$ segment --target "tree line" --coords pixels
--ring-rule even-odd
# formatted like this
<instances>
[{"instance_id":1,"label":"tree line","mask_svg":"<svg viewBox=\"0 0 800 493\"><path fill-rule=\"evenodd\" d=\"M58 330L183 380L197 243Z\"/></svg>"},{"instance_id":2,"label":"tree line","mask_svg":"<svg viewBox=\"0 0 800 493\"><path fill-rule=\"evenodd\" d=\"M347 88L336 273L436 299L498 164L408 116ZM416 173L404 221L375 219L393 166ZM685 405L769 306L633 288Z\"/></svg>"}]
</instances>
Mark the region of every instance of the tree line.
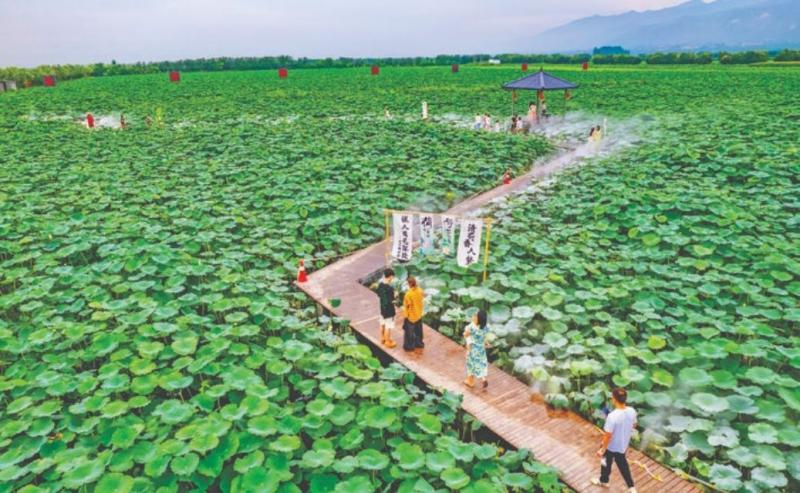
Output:
<instances>
[{"instance_id":1,"label":"tree line","mask_svg":"<svg viewBox=\"0 0 800 493\"><path fill-rule=\"evenodd\" d=\"M268 70L280 68L342 68L374 65L385 66L430 66L477 63L486 63L492 58L506 64L516 63L543 64L579 64L590 61L599 65L638 65L644 63L652 65L677 64L709 64L716 59L723 64L749 64L769 61L771 54L765 51L751 51L731 53L653 53L646 55L632 55L627 53L603 54L606 50L593 54L510 54L440 55L432 57L378 58L295 58L288 56L204 58L154 62L123 63L98 63L87 65L45 65L34 68L22 68L14 67L0 68L0 80L13 80L22 86L41 85L44 75L53 75L58 80L67 80L93 76L148 74L177 70L186 72L240 70ZM785 62L800 61L800 50L784 50L773 54L774 61Z\"/></svg>"}]
</instances>

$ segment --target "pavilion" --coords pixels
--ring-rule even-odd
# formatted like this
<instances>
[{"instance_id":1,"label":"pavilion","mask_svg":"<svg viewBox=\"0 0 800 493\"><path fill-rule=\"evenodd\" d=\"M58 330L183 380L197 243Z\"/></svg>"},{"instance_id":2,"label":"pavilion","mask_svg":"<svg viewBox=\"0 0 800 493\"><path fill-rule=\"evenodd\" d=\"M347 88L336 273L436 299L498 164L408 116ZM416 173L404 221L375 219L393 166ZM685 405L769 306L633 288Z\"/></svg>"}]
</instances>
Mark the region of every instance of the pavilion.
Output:
<instances>
[{"instance_id":1,"label":"pavilion","mask_svg":"<svg viewBox=\"0 0 800 493\"><path fill-rule=\"evenodd\" d=\"M544 100L544 91L562 90L565 91L565 101L570 98L570 90L577 88L578 85L552 75L540 68L540 71L507 83L502 86L503 89L512 91L512 111L513 109L513 102L516 101L516 90L533 90L537 91L537 122L541 117L541 106L540 102Z\"/></svg>"}]
</instances>

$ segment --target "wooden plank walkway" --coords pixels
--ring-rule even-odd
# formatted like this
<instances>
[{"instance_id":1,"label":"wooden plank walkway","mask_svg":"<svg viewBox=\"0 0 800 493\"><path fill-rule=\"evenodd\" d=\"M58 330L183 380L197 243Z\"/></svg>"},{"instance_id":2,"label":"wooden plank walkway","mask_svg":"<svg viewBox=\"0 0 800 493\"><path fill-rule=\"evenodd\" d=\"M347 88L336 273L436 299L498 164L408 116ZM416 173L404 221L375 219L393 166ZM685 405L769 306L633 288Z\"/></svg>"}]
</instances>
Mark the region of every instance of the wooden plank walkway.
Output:
<instances>
[{"instance_id":1,"label":"wooden plank walkway","mask_svg":"<svg viewBox=\"0 0 800 493\"><path fill-rule=\"evenodd\" d=\"M611 491L622 492L627 491L615 465L612 473L610 490L590 485L590 479L599 476L599 458L595 455L603 434L591 423L572 412L551 412L540 396L527 385L493 365L489 369L489 387L485 390L468 388L462 384L465 377L465 348L429 327L424 325L425 349L407 352L399 346L390 350L380 345L378 296L360 282L385 267L387 243L380 242L309 275L309 281L297 286L338 317L349 320L352 327L375 346L414 372L432 388L447 390L464 396L462 407L496 434L515 447L532 451L535 459L558 469L562 480L577 492ZM684 479L637 450L629 450L628 455L637 489L641 493L669 492L673 493L700 492L700 488ZM513 181L471 198L450 209L449 213L462 215L478 209L496 198L526 189L533 179L544 178L575 161L575 151L565 153ZM402 340L401 318L399 316L393 338ZM341 299L340 307L334 308L328 302L333 298Z\"/></svg>"}]
</instances>

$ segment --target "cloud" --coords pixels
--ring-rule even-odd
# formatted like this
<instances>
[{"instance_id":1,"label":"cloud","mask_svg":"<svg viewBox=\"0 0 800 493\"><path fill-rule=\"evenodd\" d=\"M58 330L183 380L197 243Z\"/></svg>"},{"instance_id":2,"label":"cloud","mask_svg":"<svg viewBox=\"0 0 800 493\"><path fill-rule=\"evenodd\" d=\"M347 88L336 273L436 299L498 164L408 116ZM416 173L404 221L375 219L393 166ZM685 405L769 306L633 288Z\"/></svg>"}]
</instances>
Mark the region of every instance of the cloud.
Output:
<instances>
[{"instance_id":1,"label":"cloud","mask_svg":"<svg viewBox=\"0 0 800 493\"><path fill-rule=\"evenodd\" d=\"M503 0L414 0L396 1L338 0L116 0L112 2L97 0L32 0L26 1L0 0L0 66L14 65L27 66L49 63L89 63L114 59L124 62L219 56L251 56L284 54L315 57L362 56L409 56L448 53L480 53L525 50L514 41L580 17L676 5L682 0Z\"/></svg>"}]
</instances>

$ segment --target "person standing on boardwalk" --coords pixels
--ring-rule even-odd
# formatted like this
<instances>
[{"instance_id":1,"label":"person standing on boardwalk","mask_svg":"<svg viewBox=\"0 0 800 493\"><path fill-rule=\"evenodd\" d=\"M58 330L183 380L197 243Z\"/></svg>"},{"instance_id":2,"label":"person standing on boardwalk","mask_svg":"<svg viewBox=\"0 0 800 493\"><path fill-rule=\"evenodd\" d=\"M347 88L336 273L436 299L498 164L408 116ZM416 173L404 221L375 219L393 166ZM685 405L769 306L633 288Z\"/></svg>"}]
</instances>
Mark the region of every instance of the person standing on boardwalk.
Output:
<instances>
[{"instance_id":1,"label":"person standing on boardwalk","mask_svg":"<svg viewBox=\"0 0 800 493\"><path fill-rule=\"evenodd\" d=\"M407 283L409 288L404 297L403 306L405 314L405 319L403 327L404 331L404 339L403 350L410 351L419 348L424 348L422 324L422 318L424 311L424 295L423 291L417 284L416 279L412 276L408 276Z\"/></svg>"},{"instance_id":2,"label":"person standing on boardwalk","mask_svg":"<svg viewBox=\"0 0 800 493\"><path fill-rule=\"evenodd\" d=\"M377 290L380 302L380 315L381 343L388 348L392 348L396 347L396 343L392 339L391 334L391 330L395 325L394 321L396 313L395 306L395 292L394 288L391 284L394 278L394 272L390 267L384 270L384 275L379 284Z\"/></svg>"},{"instance_id":3,"label":"person standing on boardwalk","mask_svg":"<svg viewBox=\"0 0 800 493\"><path fill-rule=\"evenodd\" d=\"M466 367L467 378L463 383L469 387L474 387L476 378L481 379L483 388L488 387L488 359L486 349L487 344L486 337L489 331L487 324L487 313L480 309L472 318L471 322L466 328L464 332L467 352Z\"/></svg>"},{"instance_id":4,"label":"person standing on boardwalk","mask_svg":"<svg viewBox=\"0 0 800 493\"><path fill-rule=\"evenodd\" d=\"M628 448L632 433L637 424L637 413L632 407L626 406L627 394L625 388L615 388L612 392L612 403L615 409L608 414L604 428L604 434L601 447L596 454L601 457L601 474L599 479L592 479L592 484L603 487L608 487L611 470L612 462L616 462L622 476L625 481L630 493L637 493L625 454Z\"/></svg>"}]
</instances>

